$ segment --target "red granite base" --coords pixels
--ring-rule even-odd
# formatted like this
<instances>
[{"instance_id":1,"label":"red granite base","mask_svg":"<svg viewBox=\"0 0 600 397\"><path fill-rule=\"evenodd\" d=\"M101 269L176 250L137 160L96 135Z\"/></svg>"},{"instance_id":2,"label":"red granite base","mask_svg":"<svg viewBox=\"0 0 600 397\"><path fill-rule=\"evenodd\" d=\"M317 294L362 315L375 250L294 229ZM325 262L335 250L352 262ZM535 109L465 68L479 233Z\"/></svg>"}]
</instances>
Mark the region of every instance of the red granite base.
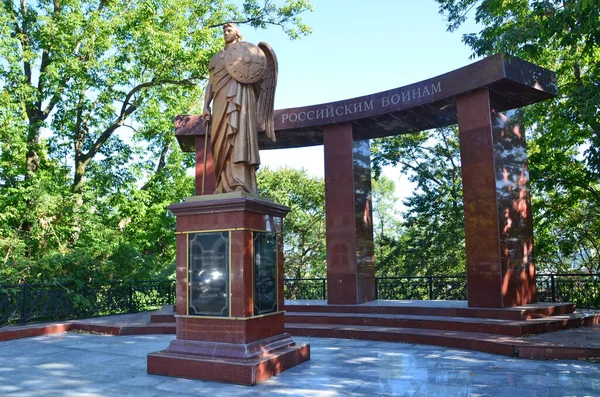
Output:
<instances>
[{"instance_id":1,"label":"red granite base","mask_svg":"<svg viewBox=\"0 0 600 397\"><path fill-rule=\"evenodd\" d=\"M482 318L509 320L527 320L552 316L566 315L575 312L576 308L574 303L538 303L521 306L517 306L506 308L477 308L467 307L467 301L395 300L379 300L357 305L336 305L328 304L324 301L307 301L287 301L284 309L288 313L345 313L368 314L413 315Z\"/></svg>"},{"instance_id":2,"label":"red granite base","mask_svg":"<svg viewBox=\"0 0 600 397\"><path fill-rule=\"evenodd\" d=\"M151 317L150 322L153 323L174 323L176 322L174 314L152 314Z\"/></svg>"},{"instance_id":3,"label":"red granite base","mask_svg":"<svg viewBox=\"0 0 600 397\"><path fill-rule=\"evenodd\" d=\"M310 345L297 345L293 344L256 355L249 355L241 354L241 358L228 358L218 357L223 355L234 356L238 354L212 354L206 350L206 345L198 345L196 351L204 354L194 354L178 352L170 352L171 347L166 350L148 354L147 359L147 373L152 374L237 384L244 385L254 385L291 368L310 359ZM231 352L237 352L245 351L244 346L231 345ZM213 344L217 350L227 344ZM191 340L184 343L193 343Z\"/></svg>"},{"instance_id":4,"label":"red granite base","mask_svg":"<svg viewBox=\"0 0 600 397\"><path fill-rule=\"evenodd\" d=\"M60 323L58 324L43 324L35 325L37 324L22 326L8 326L0 330L0 342L8 341L10 340L26 338L65 332L71 331L72 324L68 323Z\"/></svg>"}]
</instances>

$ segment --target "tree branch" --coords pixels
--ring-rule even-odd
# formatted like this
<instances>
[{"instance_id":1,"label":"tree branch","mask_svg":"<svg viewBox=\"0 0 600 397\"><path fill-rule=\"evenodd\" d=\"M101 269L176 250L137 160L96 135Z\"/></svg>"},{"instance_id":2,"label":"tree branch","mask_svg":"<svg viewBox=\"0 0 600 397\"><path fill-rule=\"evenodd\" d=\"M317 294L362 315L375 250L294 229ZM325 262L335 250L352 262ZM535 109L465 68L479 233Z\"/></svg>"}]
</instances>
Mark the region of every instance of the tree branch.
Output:
<instances>
[{"instance_id":1,"label":"tree branch","mask_svg":"<svg viewBox=\"0 0 600 397\"><path fill-rule=\"evenodd\" d=\"M147 88L169 84L177 85L181 85L194 86L195 84L194 82L188 79L178 80L165 79L159 80L153 79L152 81L140 84L133 88L126 96L121 109L121 115L123 115L127 110L130 101L133 95L139 92L145 88Z\"/></svg>"},{"instance_id":2,"label":"tree branch","mask_svg":"<svg viewBox=\"0 0 600 397\"><path fill-rule=\"evenodd\" d=\"M39 73L38 84L38 91L40 95L39 98L38 107L41 111L41 107L42 98L44 98L44 73L49 65L51 64L50 51L50 45L48 48L44 48L42 53L41 62ZM54 18L60 13L61 9L60 5L57 0L55 0L53 5L54 7L53 12ZM44 118L49 114L51 110L46 113L46 111L43 111Z\"/></svg>"},{"instance_id":3,"label":"tree branch","mask_svg":"<svg viewBox=\"0 0 600 397\"><path fill-rule=\"evenodd\" d=\"M85 92L83 88L80 93L79 102L77 110L74 133L74 149L76 158L81 158L81 153L83 146L84 137L84 133L82 128L83 124L83 103Z\"/></svg>"},{"instance_id":4,"label":"tree branch","mask_svg":"<svg viewBox=\"0 0 600 397\"><path fill-rule=\"evenodd\" d=\"M68 76L65 76L61 82L59 89L58 89L50 100L48 104L44 110L42 112L42 119L46 119L60 100L63 92L68 81L72 77Z\"/></svg>"},{"instance_id":5,"label":"tree branch","mask_svg":"<svg viewBox=\"0 0 600 397\"><path fill-rule=\"evenodd\" d=\"M115 130L124 125L125 121L131 114L137 110L138 106L134 104L130 104L131 98L137 93L146 88L170 84L177 85L195 86L195 83L187 79L179 80L163 79L161 80L155 80L137 85L126 95L120 114L112 124L102 132L90 149L82 158L87 161L95 156L103 145L110 137Z\"/></svg>"},{"instance_id":6,"label":"tree branch","mask_svg":"<svg viewBox=\"0 0 600 397\"><path fill-rule=\"evenodd\" d=\"M580 183L572 182L565 179L558 178L554 180L554 183L558 182L559 183L563 183L561 184L566 185L578 187L583 189L587 191L592 194L592 195L597 202L600 202L600 196L597 190L593 187L589 185L584 185Z\"/></svg>"},{"instance_id":7,"label":"tree branch","mask_svg":"<svg viewBox=\"0 0 600 397\"><path fill-rule=\"evenodd\" d=\"M230 21L219 24L213 25L208 26L208 28L214 28L223 26L228 23L233 23L238 25L243 24L247 24L253 22L258 22L263 20L261 19L268 15L268 13L267 9L270 5L270 1L266 0L263 7L261 8L256 17L240 21Z\"/></svg>"},{"instance_id":8,"label":"tree branch","mask_svg":"<svg viewBox=\"0 0 600 397\"><path fill-rule=\"evenodd\" d=\"M3 2L7 11L12 15L12 18L15 24L15 30L14 32L15 36L20 38L22 32L21 31L18 21L18 15L17 11L13 8L13 5L11 0L4 0Z\"/></svg>"},{"instance_id":9,"label":"tree branch","mask_svg":"<svg viewBox=\"0 0 600 397\"><path fill-rule=\"evenodd\" d=\"M21 7L21 11L23 19L23 24L20 30L19 39L21 43L24 53L29 49L29 40L27 24L26 25L27 17L27 9L26 5L25 0L20 0ZM24 56L23 64L25 77L30 85L32 81L31 66L30 61L25 61L26 57Z\"/></svg>"},{"instance_id":10,"label":"tree branch","mask_svg":"<svg viewBox=\"0 0 600 397\"><path fill-rule=\"evenodd\" d=\"M218 24L210 25L206 27L210 28L215 28L224 26L224 25L232 23L238 25L249 24L249 23L261 21L261 17L254 17L256 18L251 18L243 20L231 21L229 21ZM275 23L271 23L264 21L263 22L271 24L276 25Z\"/></svg>"},{"instance_id":11,"label":"tree branch","mask_svg":"<svg viewBox=\"0 0 600 397\"><path fill-rule=\"evenodd\" d=\"M588 229L584 228L582 228L581 231L586 238L587 238L589 242L593 247L595 252L600 252L600 246L598 245L598 241L593 234L589 233Z\"/></svg>"},{"instance_id":12,"label":"tree branch","mask_svg":"<svg viewBox=\"0 0 600 397\"><path fill-rule=\"evenodd\" d=\"M290 21L291 16L277 13L277 8L272 5L270 0L266 0L262 8L256 12L255 16L253 17L241 20L229 21L218 24L208 25L207 28L214 28L221 27L228 23L233 23L238 25L251 24L252 23L276 26L280 27L286 34L291 35L292 31L285 26L286 22ZM304 7L304 10L311 8L309 7Z\"/></svg>"},{"instance_id":13,"label":"tree branch","mask_svg":"<svg viewBox=\"0 0 600 397\"><path fill-rule=\"evenodd\" d=\"M166 142L163 147L161 152L155 173L156 176L166 165L166 157L168 153L170 146L170 142ZM148 189L150 182L153 178L151 176L148 181L142 186L140 190L144 191Z\"/></svg>"}]
</instances>

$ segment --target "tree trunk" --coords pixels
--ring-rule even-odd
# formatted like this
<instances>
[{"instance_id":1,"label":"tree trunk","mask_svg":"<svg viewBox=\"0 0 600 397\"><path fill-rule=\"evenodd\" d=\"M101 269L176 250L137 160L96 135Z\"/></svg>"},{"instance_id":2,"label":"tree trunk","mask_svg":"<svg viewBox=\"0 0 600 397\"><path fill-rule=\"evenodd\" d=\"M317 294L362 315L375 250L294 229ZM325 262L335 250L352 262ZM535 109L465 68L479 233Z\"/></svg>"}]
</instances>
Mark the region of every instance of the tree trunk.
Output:
<instances>
[{"instance_id":1,"label":"tree trunk","mask_svg":"<svg viewBox=\"0 0 600 397\"><path fill-rule=\"evenodd\" d=\"M26 165L25 180L28 180L38 171L40 163L40 158L39 154L40 150L40 132L42 121L39 109L31 107L27 109L27 113L29 122L27 137L27 148L25 161Z\"/></svg>"},{"instance_id":2,"label":"tree trunk","mask_svg":"<svg viewBox=\"0 0 600 397\"><path fill-rule=\"evenodd\" d=\"M75 172L73 181L73 185L72 189L73 193L79 193L82 191L85 173L86 168L90 160L81 160L80 156L76 156L75 168Z\"/></svg>"},{"instance_id":3,"label":"tree trunk","mask_svg":"<svg viewBox=\"0 0 600 397\"><path fill-rule=\"evenodd\" d=\"M26 166L24 178L26 183L32 179L39 169L40 161L40 141L39 143L40 129L39 122L35 118L31 117L27 138L27 148L25 160ZM29 219L25 219L22 224L22 230L27 239L34 223ZM31 213L33 213L36 205L34 199L30 197L25 200L25 203ZM28 245L25 252L25 257L30 257L30 248Z\"/></svg>"},{"instance_id":4,"label":"tree trunk","mask_svg":"<svg viewBox=\"0 0 600 397\"><path fill-rule=\"evenodd\" d=\"M37 140L32 141L28 140L27 143L26 162L26 166L25 181L29 180L38 170L40 161L39 152L39 144Z\"/></svg>"}]
</instances>

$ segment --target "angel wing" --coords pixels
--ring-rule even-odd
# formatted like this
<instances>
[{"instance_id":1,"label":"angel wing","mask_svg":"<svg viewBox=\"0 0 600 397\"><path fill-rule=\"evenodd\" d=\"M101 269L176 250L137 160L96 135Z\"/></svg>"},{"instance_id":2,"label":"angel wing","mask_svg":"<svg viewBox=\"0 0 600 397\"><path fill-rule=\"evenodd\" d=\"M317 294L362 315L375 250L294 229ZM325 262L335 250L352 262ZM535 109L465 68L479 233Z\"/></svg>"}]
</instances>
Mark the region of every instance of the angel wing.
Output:
<instances>
[{"instance_id":1,"label":"angel wing","mask_svg":"<svg viewBox=\"0 0 600 397\"><path fill-rule=\"evenodd\" d=\"M260 84L260 91L258 96L257 113L257 120L259 125L265 132L267 136L272 142L276 141L273 116L274 110L274 101L278 72L278 64L276 56L272 48L267 43L261 42L257 45L264 53L267 59L267 63L263 78Z\"/></svg>"}]
</instances>

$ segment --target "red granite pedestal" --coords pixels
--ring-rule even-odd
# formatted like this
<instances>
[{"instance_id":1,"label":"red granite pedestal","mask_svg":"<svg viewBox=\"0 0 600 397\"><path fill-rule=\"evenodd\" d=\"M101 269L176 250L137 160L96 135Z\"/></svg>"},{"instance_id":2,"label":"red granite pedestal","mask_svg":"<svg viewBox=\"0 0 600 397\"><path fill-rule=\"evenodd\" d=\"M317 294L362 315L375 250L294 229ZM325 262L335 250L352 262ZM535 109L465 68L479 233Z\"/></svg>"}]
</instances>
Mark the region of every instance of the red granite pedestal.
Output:
<instances>
[{"instance_id":1,"label":"red granite pedestal","mask_svg":"<svg viewBox=\"0 0 600 397\"><path fill-rule=\"evenodd\" d=\"M310 345L296 345L289 334L284 333L283 290L283 258L282 221L290 209L270 201L238 193L197 197L187 202L168 207L177 216L177 275L176 338L166 350L147 354L147 372L153 374L248 385L253 385L310 359ZM229 243L229 281L227 305L220 315L199 315L194 313L193 302L189 297L188 282L194 283L189 276L189 236L209 232L227 233ZM255 287L255 248L254 238L257 233L276 235L277 298L275 307L266 313L259 311Z\"/></svg>"}]
</instances>

